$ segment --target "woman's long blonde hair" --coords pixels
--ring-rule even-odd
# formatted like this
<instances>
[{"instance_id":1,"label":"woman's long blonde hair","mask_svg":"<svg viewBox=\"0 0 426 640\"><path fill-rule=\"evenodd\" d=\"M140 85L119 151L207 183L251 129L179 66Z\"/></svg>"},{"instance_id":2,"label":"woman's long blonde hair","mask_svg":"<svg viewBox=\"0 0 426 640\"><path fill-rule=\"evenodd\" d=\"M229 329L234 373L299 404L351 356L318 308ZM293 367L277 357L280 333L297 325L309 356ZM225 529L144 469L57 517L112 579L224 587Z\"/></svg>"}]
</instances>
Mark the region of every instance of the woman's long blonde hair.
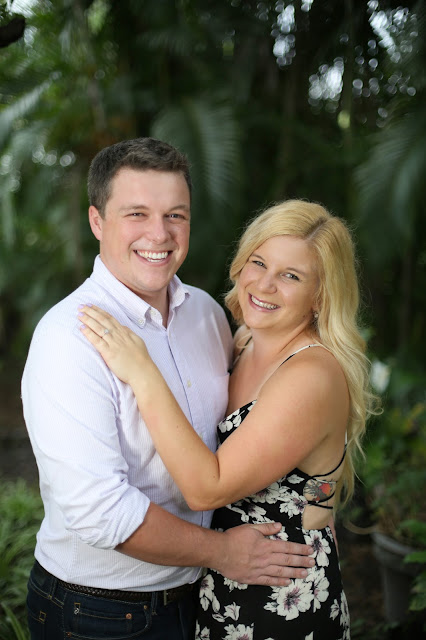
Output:
<instances>
[{"instance_id":1,"label":"woman's long blonde hair","mask_svg":"<svg viewBox=\"0 0 426 640\"><path fill-rule=\"evenodd\" d=\"M318 318L313 325L320 342L333 353L343 369L350 395L350 413L347 430L348 442L344 468L339 484L338 494L344 488L344 502L348 501L354 490L354 457L357 451L362 453L361 441L369 415L376 412L377 400L370 390L369 379L370 364L365 354L365 343L358 326L359 292L354 246L350 233L344 221L332 215L320 205L302 200L288 200L269 208L255 218L247 227L240 240L237 251L230 268L230 276L233 286L224 299L226 304L238 325L243 324L243 316L238 300L238 284L240 273L252 253L269 238L282 235L290 235L307 240L316 258L319 285L317 295Z\"/></svg>"}]
</instances>

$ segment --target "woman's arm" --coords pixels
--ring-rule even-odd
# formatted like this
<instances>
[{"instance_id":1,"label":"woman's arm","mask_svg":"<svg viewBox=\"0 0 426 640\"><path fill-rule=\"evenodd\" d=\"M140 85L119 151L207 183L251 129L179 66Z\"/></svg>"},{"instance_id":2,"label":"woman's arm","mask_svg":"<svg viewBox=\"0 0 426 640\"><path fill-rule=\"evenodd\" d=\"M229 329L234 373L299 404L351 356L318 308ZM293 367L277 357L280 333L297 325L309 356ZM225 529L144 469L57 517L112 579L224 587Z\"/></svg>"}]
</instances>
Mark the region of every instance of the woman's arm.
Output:
<instances>
[{"instance_id":1,"label":"woman's arm","mask_svg":"<svg viewBox=\"0 0 426 640\"><path fill-rule=\"evenodd\" d=\"M79 316L84 324L82 332L97 349L113 372L132 387L142 416L151 434L155 446L164 463L182 492L189 506L195 510L217 508L258 491L280 478L308 456L325 438L334 418L333 413L342 395L336 392L336 376L330 375L328 361L331 356L308 358L303 354L292 364L290 376L287 367L281 367L264 387L260 398L244 422L244 427L235 431L222 445L215 454L209 450L187 420L156 366L152 361L142 340L108 314L96 307L86 307Z\"/></svg>"}]
</instances>

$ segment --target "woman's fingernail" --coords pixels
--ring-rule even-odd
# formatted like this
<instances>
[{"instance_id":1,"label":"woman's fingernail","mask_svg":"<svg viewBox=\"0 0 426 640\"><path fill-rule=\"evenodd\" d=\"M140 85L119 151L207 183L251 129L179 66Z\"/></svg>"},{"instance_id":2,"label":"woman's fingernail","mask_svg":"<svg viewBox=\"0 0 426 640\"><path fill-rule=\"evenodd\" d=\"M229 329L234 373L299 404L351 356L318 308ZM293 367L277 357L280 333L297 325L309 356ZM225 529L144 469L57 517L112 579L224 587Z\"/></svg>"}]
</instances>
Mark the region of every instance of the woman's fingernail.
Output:
<instances>
[{"instance_id":1,"label":"woman's fingernail","mask_svg":"<svg viewBox=\"0 0 426 640\"><path fill-rule=\"evenodd\" d=\"M82 330L86 329L86 325L82 324L80 327L80 330Z\"/></svg>"},{"instance_id":2,"label":"woman's fingernail","mask_svg":"<svg viewBox=\"0 0 426 640\"><path fill-rule=\"evenodd\" d=\"M82 317L86 314L80 312L78 313L78 317Z\"/></svg>"}]
</instances>

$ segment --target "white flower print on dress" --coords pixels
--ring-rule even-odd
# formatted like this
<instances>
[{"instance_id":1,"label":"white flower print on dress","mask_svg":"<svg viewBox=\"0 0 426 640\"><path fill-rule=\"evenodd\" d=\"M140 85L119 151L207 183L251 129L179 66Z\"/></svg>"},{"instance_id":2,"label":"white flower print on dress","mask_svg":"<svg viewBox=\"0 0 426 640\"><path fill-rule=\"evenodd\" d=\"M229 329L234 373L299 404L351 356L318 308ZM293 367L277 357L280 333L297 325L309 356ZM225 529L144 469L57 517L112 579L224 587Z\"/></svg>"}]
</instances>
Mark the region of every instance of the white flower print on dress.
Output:
<instances>
[{"instance_id":1,"label":"white flower print on dress","mask_svg":"<svg viewBox=\"0 0 426 640\"><path fill-rule=\"evenodd\" d=\"M223 433L229 431L233 428L233 424L231 420L223 420L218 426L219 430Z\"/></svg>"},{"instance_id":2,"label":"white flower print on dress","mask_svg":"<svg viewBox=\"0 0 426 640\"><path fill-rule=\"evenodd\" d=\"M326 528L326 532L327 536L332 544L334 543L334 539L333 534L330 527L328 525Z\"/></svg>"},{"instance_id":3,"label":"white flower print on dress","mask_svg":"<svg viewBox=\"0 0 426 640\"><path fill-rule=\"evenodd\" d=\"M211 602L213 611L218 612L220 608L220 605L214 593L214 582L213 578L211 574L208 574L202 578L200 585L199 598L202 607L206 612Z\"/></svg>"},{"instance_id":4,"label":"white flower print on dress","mask_svg":"<svg viewBox=\"0 0 426 640\"><path fill-rule=\"evenodd\" d=\"M271 539L278 539L282 540L287 541L289 537L287 532L286 531L284 526L282 526L281 530L277 533L270 536L268 537Z\"/></svg>"},{"instance_id":5,"label":"white flower print on dress","mask_svg":"<svg viewBox=\"0 0 426 640\"><path fill-rule=\"evenodd\" d=\"M304 542L312 545L314 550L315 566L309 569L306 578L294 580L286 587L268 587L263 596L249 586L226 578L213 569L205 573L212 577L202 585L200 592L201 603L196 631L196 640L249 640L259 636L258 640L278 640L285 636L309 640L338 637L342 640L350 640L349 618L346 601L341 591L338 562L333 535L328 526L317 530L308 530L303 527L303 514L308 503L303 491L308 477L296 467L287 475L251 496L246 497L217 511L213 525L223 530L246 522L260 523L281 521L282 530L268 538ZM235 411L225 419L218 430L221 442L241 424L255 403L251 403ZM315 620L322 612L328 620L319 629L315 625Z\"/></svg>"},{"instance_id":6,"label":"white flower print on dress","mask_svg":"<svg viewBox=\"0 0 426 640\"><path fill-rule=\"evenodd\" d=\"M224 613L225 617L229 617L234 620L236 621L239 619L240 607L235 602L233 603L225 606L225 610Z\"/></svg>"},{"instance_id":7,"label":"white flower print on dress","mask_svg":"<svg viewBox=\"0 0 426 640\"><path fill-rule=\"evenodd\" d=\"M239 409L227 416L225 420L221 421L218 426L219 430L224 433L233 429L237 427L241 424L242 419L241 414Z\"/></svg>"},{"instance_id":8,"label":"white flower print on dress","mask_svg":"<svg viewBox=\"0 0 426 640\"><path fill-rule=\"evenodd\" d=\"M223 640L253 640L253 628L250 626L246 626L241 624L236 627L233 625L228 625L224 628L227 633L226 637L225 635Z\"/></svg>"},{"instance_id":9,"label":"white flower print on dress","mask_svg":"<svg viewBox=\"0 0 426 640\"><path fill-rule=\"evenodd\" d=\"M340 606L337 600L338 599L335 599L331 607L330 612L330 617L334 620L339 615L340 611Z\"/></svg>"},{"instance_id":10,"label":"white flower print on dress","mask_svg":"<svg viewBox=\"0 0 426 640\"><path fill-rule=\"evenodd\" d=\"M291 491L284 491L281 496L282 503L280 506L280 512L284 513L290 518L297 515L302 513L306 504L306 500L301 496L295 492Z\"/></svg>"},{"instance_id":11,"label":"white flower print on dress","mask_svg":"<svg viewBox=\"0 0 426 640\"><path fill-rule=\"evenodd\" d=\"M293 474L289 477L287 477L287 481L292 484L297 484L303 481L305 479L295 474Z\"/></svg>"},{"instance_id":12,"label":"white flower print on dress","mask_svg":"<svg viewBox=\"0 0 426 640\"><path fill-rule=\"evenodd\" d=\"M265 503L272 504L276 503L280 498L280 485L277 481L266 488L250 496L251 500L255 502Z\"/></svg>"},{"instance_id":13,"label":"white flower print on dress","mask_svg":"<svg viewBox=\"0 0 426 640\"><path fill-rule=\"evenodd\" d=\"M273 594L268 596L276 602L268 603L264 606L264 610L268 610L286 618L287 620L291 620L299 616L300 613L308 610L314 597L312 592L311 583L305 581L300 579L295 579L286 587L272 587Z\"/></svg>"},{"instance_id":14,"label":"white flower print on dress","mask_svg":"<svg viewBox=\"0 0 426 640\"><path fill-rule=\"evenodd\" d=\"M344 592L342 592L341 597L340 613L341 613L340 619L340 623L342 627L349 629L350 623L350 618L347 600ZM344 640L345 640L346 636L344 634ZM347 637L350 638L349 634Z\"/></svg>"},{"instance_id":15,"label":"white flower print on dress","mask_svg":"<svg viewBox=\"0 0 426 640\"><path fill-rule=\"evenodd\" d=\"M196 621L195 636L195 640L210 640L210 630L206 627L204 627L201 631L198 621Z\"/></svg>"},{"instance_id":16,"label":"white flower print on dress","mask_svg":"<svg viewBox=\"0 0 426 640\"><path fill-rule=\"evenodd\" d=\"M319 566L329 566L329 560L328 556L331 552L329 541L322 535L321 531L317 530L311 530L304 534L305 542L313 547L314 551L310 556L316 558L316 564Z\"/></svg>"},{"instance_id":17,"label":"white flower print on dress","mask_svg":"<svg viewBox=\"0 0 426 640\"><path fill-rule=\"evenodd\" d=\"M321 608L321 604L327 600L329 593L328 589L329 585L329 581L325 574L325 569L315 567L309 571L308 578L307 576L306 580L312 583L313 597L313 610L314 612Z\"/></svg>"},{"instance_id":18,"label":"white flower print on dress","mask_svg":"<svg viewBox=\"0 0 426 640\"><path fill-rule=\"evenodd\" d=\"M266 513L265 509L255 504L253 504L247 501L243 500L238 503L244 508L239 508L234 505L226 505L229 509L241 515L241 519L243 523L253 522L256 523L262 523L266 521L264 517Z\"/></svg>"},{"instance_id":19,"label":"white flower print on dress","mask_svg":"<svg viewBox=\"0 0 426 640\"><path fill-rule=\"evenodd\" d=\"M218 428L222 434L232 430L232 429L237 427L241 424L242 418L242 413L240 407L231 414L224 420L219 423ZM247 412L251 411L256 402L255 399L249 406L245 407Z\"/></svg>"},{"instance_id":20,"label":"white flower print on dress","mask_svg":"<svg viewBox=\"0 0 426 640\"><path fill-rule=\"evenodd\" d=\"M230 592L234 589L244 590L248 588L248 584L240 583L224 577L223 579L224 585L228 586Z\"/></svg>"},{"instance_id":21,"label":"white flower print on dress","mask_svg":"<svg viewBox=\"0 0 426 640\"><path fill-rule=\"evenodd\" d=\"M220 623L225 622L225 617L219 612L220 613L216 613L212 614L212 618Z\"/></svg>"}]
</instances>

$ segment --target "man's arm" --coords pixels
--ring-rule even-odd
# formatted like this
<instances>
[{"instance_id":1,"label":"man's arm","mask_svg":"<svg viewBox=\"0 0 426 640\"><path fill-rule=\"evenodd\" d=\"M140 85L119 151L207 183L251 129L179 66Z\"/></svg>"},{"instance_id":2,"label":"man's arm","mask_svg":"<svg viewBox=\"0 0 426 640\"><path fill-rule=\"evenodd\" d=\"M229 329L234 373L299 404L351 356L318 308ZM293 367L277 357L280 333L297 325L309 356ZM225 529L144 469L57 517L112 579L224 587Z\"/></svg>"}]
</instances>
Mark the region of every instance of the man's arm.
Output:
<instances>
[{"instance_id":1,"label":"man's arm","mask_svg":"<svg viewBox=\"0 0 426 640\"><path fill-rule=\"evenodd\" d=\"M135 487L129 485L116 427L112 375L99 357L79 333L64 344L61 328L50 325L44 336L39 336L33 347L24 385L25 412L30 414L32 438L39 455L45 478L50 484L55 500L63 515L65 526L76 533L83 543L105 549L114 548L130 556L153 563L174 566L207 566L218 570L228 577L242 582L264 584L275 575L274 585L286 584L282 577L300 576L300 569L290 570L286 565L301 567L309 565L307 548L263 537L278 531L269 525L254 526L244 525L226 533L211 531L182 520L153 503ZM43 361L43 376L39 372L39 362ZM288 557L289 553L300 553L300 556Z\"/></svg>"},{"instance_id":2,"label":"man's arm","mask_svg":"<svg viewBox=\"0 0 426 640\"><path fill-rule=\"evenodd\" d=\"M117 546L116 550L136 558L157 564L180 566L202 566L216 569L228 578L243 583L265 585L284 586L289 583L289 578L303 578L306 574L306 567L313 566L314 560L308 556L314 549L305 545L278 540L272 540L265 536L276 534L282 526L276 523L256 525L243 525L222 532L206 529L182 520L164 510L152 502L143 522L125 542Z\"/></svg>"}]
</instances>

